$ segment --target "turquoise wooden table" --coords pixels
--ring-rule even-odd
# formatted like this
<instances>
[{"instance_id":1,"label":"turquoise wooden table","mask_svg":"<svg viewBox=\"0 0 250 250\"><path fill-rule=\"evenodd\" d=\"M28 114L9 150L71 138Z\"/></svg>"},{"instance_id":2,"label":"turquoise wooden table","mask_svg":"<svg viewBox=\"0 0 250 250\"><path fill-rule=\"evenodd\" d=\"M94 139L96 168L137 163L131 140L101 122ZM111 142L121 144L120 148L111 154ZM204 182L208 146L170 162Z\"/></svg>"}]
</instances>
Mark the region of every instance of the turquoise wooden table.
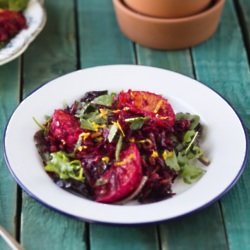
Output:
<instances>
[{"instance_id":1,"label":"turquoise wooden table","mask_svg":"<svg viewBox=\"0 0 250 250\"><path fill-rule=\"evenodd\" d=\"M226 98L240 114L247 128L249 135L250 123L250 73L249 69L250 49L250 0L227 0L219 28L214 36L204 43L191 49L176 51L159 51L146 48L132 42L124 37L119 30L115 17L111 0L78 0L72 1L64 0L58 1L46 0L45 6L48 14L48 21L43 31L24 54L14 61L0 67L0 130L2 135L8 119L18 103L37 87L50 80L77 69L98 65L117 64L134 64L149 65L173 70L196 79L213 88ZM62 215L47 208L32 199L17 186L6 167L3 155L3 146L1 137L0 172L0 222L27 250L60 250L65 249L100 250L104 249L153 250L177 250L200 249L205 250L216 249L245 250L250 249L250 166L249 162L243 174L235 186L220 200L207 208L188 216L158 224L139 226L125 226L90 224ZM9 249L1 238L0 245L1 250Z\"/></svg>"}]
</instances>

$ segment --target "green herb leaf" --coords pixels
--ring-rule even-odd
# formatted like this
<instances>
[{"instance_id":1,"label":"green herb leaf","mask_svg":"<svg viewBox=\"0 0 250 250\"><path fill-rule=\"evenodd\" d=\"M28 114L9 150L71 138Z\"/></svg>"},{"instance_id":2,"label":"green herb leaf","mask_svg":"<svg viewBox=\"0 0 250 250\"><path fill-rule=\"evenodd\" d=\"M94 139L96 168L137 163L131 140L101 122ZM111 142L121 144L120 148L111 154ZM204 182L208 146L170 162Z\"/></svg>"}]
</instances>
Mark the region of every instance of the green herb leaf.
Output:
<instances>
[{"instance_id":1,"label":"green herb leaf","mask_svg":"<svg viewBox=\"0 0 250 250\"><path fill-rule=\"evenodd\" d=\"M200 147L195 145L196 146L191 147L193 148L189 151L189 154L192 154L192 157L187 157L190 159L197 159L201 157L204 153L204 152Z\"/></svg>"},{"instance_id":2,"label":"green herb leaf","mask_svg":"<svg viewBox=\"0 0 250 250\"><path fill-rule=\"evenodd\" d=\"M186 155L187 154L194 144L196 139L197 139L198 133L199 132L195 132L193 136L186 149L185 150Z\"/></svg>"},{"instance_id":3,"label":"green herb leaf","mask_svg":"<svg viewBox=\"0 0 250 250\"><path fill-rule=\"evenodd\" d=\"M80 119L80 124L81 128L93 131L96 131L97 130L95 126L93 124L89 119Z\"/></svg>"},{"instance_id":4,"label":"green herb leaf","mask_svg":"<svg viewBox=\"0 0 250 250\"><path fill-rule=\"evenodd\" d=\"M200 168L190 164L185 164L182 168L180 174L182 177L185 183L191 184L192 183L202 176L204 172L204 170Z\"/></svg>"},{"instance_id":5,"label":"green herb leaf","mask_svg":"<svg viewBox=\"0 0 250 250\"><path fill-rule=\"evenodd\" d=\"M183 141L186 143L190 143L195 134L195 131L193 130L189 130L187 131L186 131L183 137Z\"/></svg>"},{"instance_id":6,"label":"green herb leaf","mask_svg":"<svg viewBox=\"0 0 250 250\"><path fill-rule=\"evenodd\" d=\"M200 117L197 115L192 115L190 120L191 122L190 129L193 130L194 129L199 125L200 121Z\"/></svg>"},{"instance_id":7,"label":"green herb leaf","mask_svg":"<svg viewBox=\"0 0 250 250\"><path fill-rule=\"evenodd\" d=\"M84 179L83 173L83 169L79 160L75 160L71 161L69 159L65 153L61 151L49 154L51 155L51 159L48 161L46 167L45 165L45 170L48 172L52 172L58 175L60 179L67 179L71 178L79 181L83 181Z\"/></svg>"},{"instance_id":8,"label":"green herb leaf","mask_svg":"<svg viewBox=\"0 0 250 250\"><path fill-rule=\"evenodd\" d=\"M89 111L88 110L91 106L91 104L90 103L80 102L77 104L77 109L75 115L76 117L80 118L84 116L85 112Z\"/></svg>"},{"instance_id":9,"label":"green herb leaf","mask_svg":"<svg viewBox=\"0 0 250 250\"><path fill-rule=\"evenodd\" d=\"M166 150L163 153L163 159L165 160L165 164L170 168L178 172L181 169L177 159L176 153L174 151L170 151Z\"/></svg>"},{"instance_id":10,"label":"green herb leaf","mask_svg":"<svg viewBox=\"0 0 250 250\"><path fill-rule=\"evenodd\" d=\"M111 143L112 142L114 138L117 133L118 129L117 125L115 123L111 125L110 130L109 128L108 141Z\"/></svg>"},{"instance_id":11,"label":"green herb leaf","mask_svg":"<svg viewBox=\"0 0 250 250\"><path fill-rule=\"evenodd\" d=\"M122 144L123 138L121 134L118 140L116 145L115 156L116 161L119 161L120 159L120 152L122 148Z\"/></svg>"},{"instance_id":12,"label":"green herb leaf","mask_svg":"<svg viewBox=\"0 0 250 250\"><path fill-rule=\"evenodd\" d=\"M106 106L110 106L112 105L115 94L113 93L109 94L107 94L96 97L91 103L102 105Z\"/></svg>"},{"instance_id":13,"label":"green herb leaf","mask_svg":"<svg viewBox=\"0 0 250 250\"><path fill-rule=\"evenodd\" d=\"M125 123L126 122L130 123L130 129L133 130L141 129L145 122L145 121L149 119L150 118L144 117L132 117L134 118L129 118L125 119Z\"/></svg>"}]
</instances>

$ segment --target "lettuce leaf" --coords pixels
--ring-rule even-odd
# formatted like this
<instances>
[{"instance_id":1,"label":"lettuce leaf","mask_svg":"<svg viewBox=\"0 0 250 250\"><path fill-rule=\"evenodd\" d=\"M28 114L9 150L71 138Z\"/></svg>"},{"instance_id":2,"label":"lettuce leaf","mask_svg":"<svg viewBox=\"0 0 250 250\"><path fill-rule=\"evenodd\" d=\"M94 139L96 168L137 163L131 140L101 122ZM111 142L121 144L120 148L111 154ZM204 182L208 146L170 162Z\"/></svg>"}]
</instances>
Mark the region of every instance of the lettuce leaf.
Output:
<instances>
[{"instance_id":1,"label":"lettuce leaf","mask_svg":"<svg viewBox=\"0 0 250 250\"><path fill-rule=\"evenodd\" d=\"M115 96L115 94L113 93L109 94L107 94L99 96L92 100L92 103L106 106L111 106L113 102L113 100Z\"/></svg>"},{"instance_id":2,"label":"lettuce leaf","mask_svg":"<svg viewBox=\"0 0 250 250\"><path fill-rule=\"evenodd\" d=\"M50 154L51 158L47 163L46 167L45 165L45 170L48 172L52 172L58 175L60 179L67 179L71 178L79 181L83 181L84 179L83 173L83 169L79 160L75 160L71 161L69 159L65 153L61 151L57 151L59 152L52 153Z\"/></svg>"},{"instance_id":3,"label":"lettuce leaf","mask_svg":"<svg viewBox=\"0 0 250 250\"><path fill-rule=\"evenodd\" d=\"M186 163L182 166L182 168L180 172L181 177L182 177L184 182L190 184L197 180L203 175L204 171L204 170L196 166Z\"/></svg>"}]
</instances>

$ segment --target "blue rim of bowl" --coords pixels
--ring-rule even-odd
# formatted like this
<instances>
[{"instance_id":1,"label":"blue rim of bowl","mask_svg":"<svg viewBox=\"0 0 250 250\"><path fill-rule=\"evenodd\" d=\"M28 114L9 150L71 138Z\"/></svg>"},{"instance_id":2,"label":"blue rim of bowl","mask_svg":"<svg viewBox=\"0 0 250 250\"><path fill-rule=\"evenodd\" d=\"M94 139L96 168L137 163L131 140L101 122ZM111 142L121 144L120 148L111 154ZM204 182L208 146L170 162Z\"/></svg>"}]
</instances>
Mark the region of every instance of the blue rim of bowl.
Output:
<instances>
[{"instance_id":1,"label":"blue rim of bowl","mask_svg":"<svg viewBox=\"0 0 250 250\"><path fill-rule=\"evenodd\" d=\"M157 224L158 223L165 222L184 217L185 216L190 215L199 211L206 208L214 203L224 196L237 182L241 176L247 164L249 151L249 140L246 128L242 119L238 113L228 100L224 97L218 92L211 87L206 85L198 80L174 71L162 68L149 66L128 64L122 64L118 65L113 65L97 66L79 70L66 74L66 75L73 74L78 71L91 69L96 68L101 68L119 66L117 67L126 66L138 67L158 69L174 73L187 78L194 80L197 84L201 84L205 87L211 90L227 103L227 104L232 110L235 114L239 120L244 133L245 139L245 152L244 159L238 172L234 179L228 185L222 192L208 202L185 213L168 218L163 218L158 220L152 221L138 222L132 223L134 222L111 222L99 220L94 220L80 216L73 215L67 212L54 207L41 199L35 195L28 189L25 186L14 173L9 162L8 157L6 151L6 132L10 121L19 106L23 102L30 96L44 86L51 83L52 80L43 84L32 91L20 102L12 113L5 127L3 137L3 144L4 158L8 168L12 176L17 183L22 189L23 191L35 200L46 207L68 217L77 219L86 222L91 223L95 223L109 225L119 225L124 226ZM53 80L66 76L64 75L56 78Z\"/></svg>"}]
</instances>

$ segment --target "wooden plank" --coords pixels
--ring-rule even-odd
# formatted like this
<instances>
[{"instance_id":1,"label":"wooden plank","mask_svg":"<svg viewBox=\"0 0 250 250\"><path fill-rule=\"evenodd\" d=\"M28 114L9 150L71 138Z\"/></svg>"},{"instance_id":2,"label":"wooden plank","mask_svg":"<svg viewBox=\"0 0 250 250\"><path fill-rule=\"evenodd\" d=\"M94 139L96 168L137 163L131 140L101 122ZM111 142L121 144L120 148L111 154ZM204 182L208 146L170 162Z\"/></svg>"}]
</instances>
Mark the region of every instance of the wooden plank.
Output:
<instances>
[{"instance_id":1,"label":"wooden plank","mask_svg":"<svg viewBox=\"0 0 250 250\"><path fill-rule=\"evenodd\" d=\"M108 0L98 1L100 0L78 0L79 20L79 36L80 40L79 44L80 48L80 67L84 67L108 64L118 64L133 63L135 60L133 53L133 48L132 43L125 38L119 31L114 15L112 4L112 2ZM156 226L138 228L134 227L109 226L105 226L97 224L90 224L89 229L90 242L89 242L91 250L113 249L134 249L138 250L157 249L158 244L156 236Z\"/></svg>"},{"instance_id":2,"label":"wooden plank","mask_svg":"<svg viewBox=\"0 0 250 250\"><path fill-rule=\"evenodd\" d=\"M28 49L25 55L23 76L25 83L23 87L23 95L26 96L28 92L45 83L57 77L73 71L77 69L77 56L75 26L74 1L57 1L47 0L45 7L47 14L47 22L44 29L35 41Z\"/></svg>"},{"instance_id":3,"label":"wooden plank","mask_svg":"<svg viewBox=\"0 0 250 250\"><path fill-rule=\"evenodd\" d=\"M84 236L85 230L85 224L81 222L71 218L65 216L51 210L39 204L25 194L23 194L23 204L22 227L22 243L25 249L35 249L39 250L50 249L56 250L69 249L77 250L79 249L83 250L87 248L86 247Z\"/></svg>"},{"instance_id":4,"label":"wooden plank","mask_svg":"<svg viewBox=\"0 0 250 250\"><path fill-rule=\"evenodd\" d=\"M35 88L39 86L44 82L68 72L75 70L77 65L76 52L76 48L74 18L74 1L67 1L69 0L60 1L46 0L46 9L48 13L48 22L43 32L38 38L30 47L24 56L23 77L24 84L23 95L25 96ZM78 221L55 212L45 207L32 199L23 193L22 216L22 222L21 241L26 249L34 249L38 250L51 249L55 250L68 249L85 249L86 247L84 236L85 232L85 223Z\"/></svg>"},{"instance_id":5,"label":"wooden plank","mask_svg":"<svg viewBox=\"0 0 250 250\"><path fill-rule=\"evenodd\" d=\"M230 101L242 117L249 132L250 124L249 112L250 102L250 74L247 56L242 39L241 30L234 9L233 1L227 1L220 28L214 37L209 41L203 45L194 49L193 54L197 76L199 80L214 88ZM224 220L230 249L232 250L249 248L250 244L250 219L249 215L250 207L250 185L249 180L250 176L249 161L247 167L239 181L231 191L221 201L224 216ZM250 3L245 0L244 8L249 9Z\"/></svg>"},{"instance_id":6,"label":"wooden plank","mask_svg":"<svg viewBox=\"0 0 250 250\"><path fill-rule=\"evenodd\" d=\"M94 0L91 1L87 0L78 0L78 13L79 43L80 61L81 67L85 67L101 65L112 64L125 64L134 63L134 58L130 56L133 52L133 47L131 43L122 35L117 25L113 10L112 1L108 0L104 0L100 1Z\"/></svg>"},{"instance_id":7,"label":"wooden plank","mask_svg":"<svg viewBox=\"0 0 250 250\"><path fill-rule=\"evenodd\" d=\"M160 225L160 233L162 245L162 250L174 249L175 250L193 250L208 249L219 250L228 249L224 231L223 228L223 220L220 211L219 204L215 202L215 204L207 208L188 216L165 223Z\"/></svg>"},{"instance_id":8,"label":"wooden plank","mask_svg":"<svg viewBox=\"0 0 250 250\"><path fill-rule=\"evenodd\" d=\"M161 50L154 50L142 47L142 46L137 45L136 48L138 60L138 64L144 64L142 65L152 66L156 67L163 68L181 73L188 76L193 77L193 72L191 59L189 51L187 50L171 51L165 52Z\"/></svg>"},{"instance_id":9,"label":"wooden plank","mask_svg":"<svg viewBox=\"0 0 250 250\"><path fill-rule=\"evenodd\" d=\"M93 225L91 228L90 240L90 244L91 250L99 250L103 249L108 250L139 250L139 249L146 250L158 249L157 232L154 226L150 226L130 227L123 226L97 225Z\"/></svg>"},{"instance_id":10,"label":"wooden plank","mask_svg":"<svg viewBox=\"0 0 250 250\"><path fill-rule=\"evenodd\" d=\"M173 249L179 250L183 249L187 250L200 249L227 249L227 245L219 205L217 203L212 206L198 213L164 223L160 224L160 232L161 246L162 250ZM153 50L137 46L137 55L139 64L161 67L178 72L191 77L194 77L193 72L191 56L188 50L163 52L161 51Z\"/></svg>"},{"instance_id":11,"label":"wooden plank","mask_svg":"<svg viewBox=\"0 0 250 250\"><path fill-rule=\"evenodd\" d=\"M19 59L0 67L0 126L0 134L3 135L5 127L10 116L14 109L18 103L19 99L19 74L20 70L19 65ZM15 223L16 205L16 185L4 161L3 150L3 139L1 135L0 140L0 191L0 195L1 199L0 204L0 224L4 226L14 237L16 227ZM9 249L1 239L0 244L0 249Z\"/></svg>"}]
</instances>

